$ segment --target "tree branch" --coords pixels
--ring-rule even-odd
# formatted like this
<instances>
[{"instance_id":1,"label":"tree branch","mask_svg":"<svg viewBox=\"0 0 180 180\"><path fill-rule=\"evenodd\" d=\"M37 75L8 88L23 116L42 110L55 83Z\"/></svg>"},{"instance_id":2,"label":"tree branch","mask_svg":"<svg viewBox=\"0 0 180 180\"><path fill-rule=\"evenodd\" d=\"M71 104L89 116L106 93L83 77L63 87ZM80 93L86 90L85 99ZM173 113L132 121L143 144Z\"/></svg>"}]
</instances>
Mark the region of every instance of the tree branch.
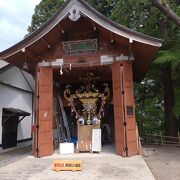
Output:
<instances>
[{"instance_id":1,"label":"tree branch","mask_svg":"<svg viewBox=\"0 0 180 180\"><path fill-rule=\"evenodd\" d=\"M159 0L151 0L154 5L163 13L171 20L178 26L180 26L180 18L168 5L165 1Z\"/></svg>"}]
</instances>

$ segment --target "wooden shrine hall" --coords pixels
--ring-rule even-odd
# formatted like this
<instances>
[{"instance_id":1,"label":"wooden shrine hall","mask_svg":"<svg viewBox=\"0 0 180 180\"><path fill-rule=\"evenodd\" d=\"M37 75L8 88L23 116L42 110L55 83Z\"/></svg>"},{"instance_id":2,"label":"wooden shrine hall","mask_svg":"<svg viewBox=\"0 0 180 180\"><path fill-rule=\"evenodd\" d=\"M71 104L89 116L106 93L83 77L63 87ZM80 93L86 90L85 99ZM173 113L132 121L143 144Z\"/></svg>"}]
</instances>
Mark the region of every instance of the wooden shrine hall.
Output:
<instances>
[{"instance_id":1,"label":"wooden shrine hall","mask_svg":"<svg viewBox=\"0 0 180 180\"><path fill-rule=\"evenodd\" d=\"M83 0L67 0L51 18L37 30L15 45L0 53L0 59L12 64L20 68L23 68L34 76L36 83L34 99L35 110L34 111L34 129L32 132L33 143L32 148L32 152L35 157L43 157L53 154L53 130L56 126L55 120L60 113L60 102L58 98L62 99L62 105L65 110L70 127L71 138L72 134L83 140L86 130L81 135L77 134L83 126L101 128L105 120L111 128L117 155L128 157L138 154L138 145L136 131L135 109L133 87L133 82L140 82L149 68L163 41L134 31L114 22L101 14ZM91 147L91 142L87 141L85 146ZM72 127L76 128L76 132Z\"/></svg>"}]
</instances>

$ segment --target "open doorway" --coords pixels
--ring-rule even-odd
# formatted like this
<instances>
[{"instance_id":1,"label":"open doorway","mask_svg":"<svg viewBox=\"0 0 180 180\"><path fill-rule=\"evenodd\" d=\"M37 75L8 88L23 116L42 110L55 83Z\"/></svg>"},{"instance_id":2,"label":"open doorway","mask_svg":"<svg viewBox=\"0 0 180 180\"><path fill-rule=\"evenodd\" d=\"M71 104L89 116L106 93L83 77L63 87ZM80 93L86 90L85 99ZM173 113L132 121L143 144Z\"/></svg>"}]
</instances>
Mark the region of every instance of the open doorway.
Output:
<instances>
[{"instance_id":1,"label":"open doorway","mask_svg":"<svg viewBox=\"0 0 180 180\"><path fill-rule=\"evenodd\" d=\"M11 108L3 108L2 113L2 148L5 149L17 146L17 130L18 125L26 116L30 116L30 113L17 109Z\"/></svg>"},{"instance_id":2,"label":"open doorway","mask_svg":"<svg viewBox=\"0 0 180 180\"><path fill-rule=\"evenodd\" d=\"M76 101L74 106L75 106L73 111L70 101L69 103L65 97L63 96L68 84L71 91L73 95L76 92L83 93L82 88L85 84L82 77L86 77L86 75L90 72L94 74L93 84L93 88L99 91L98 92L103 93L105 88L104 84L108 84L108 88L110 89L110 96L106 103L104 102L100 120L99 127L101 130L102 137L101 135L102 150L106 149L108 145L113 147L110 148L108 147L108 152L111 148L115 154L114 139L114 113L112 97L113 97L112 92L112 81L111 66L104 66L102 67L80 68L75 68L71 70L65 68L62 76L60 74L58 69L54 69L54 89L53 94L55 102L56 112L54 112L54 122L53 128L56 128L57 119L60 120L61 131L58 132L64 134L61 134L61 139L64 135L64 139L60 142L68 142L67 134L66 130L62 131L62 126L64 126L62 119L63 118L61 112L59 105L59 96L61 97L68 124L68 130L70 134L70 142L73 142L77 149L78 135L78 125L77 121L81 119L77 117L82 113L79 111L84 111L82 104L77 104L80 103ZM85 130L86 131L82 130L82 141L90 139L91 137L86 136L89 127ZM88 141L84 147L83 151L88 150L89 143ZM97 111L99 111L101 104L100 100L98 105ZM83 123L88 126L87 122L80 122ZM84 93L89 93L86 89ZM94 126L92 122L90 125ZM75 113L76 110L79 113ZM58 114L61 117L57 117Z\"/></svg>"},{"instance_id":3,"label":"open doorway","mask_svg":"<svg viewBox=\"0 0 180 180\"><path fill-rule=\"evenodd\" d=\"M53 96L61 97L61 102L64 109L69 104L63 101L64 93L63 86L64 84L64 89L67 89L67 84L75 85L78 86L78 89L81 89L79 76L83 77L86 72L92 71L95 75L96 71L100 78L98 83L108 82L112 84L110 89L113 89L113 101L109 104L113 104L114 116L114 126L115 142L116 154L123 156L132 156L137 154L137 145L136 132L135 119L134 106L132 73L131 64L127 63L120 64L120 61L110 66L106 65L102 66L83 67L79 67L71 69L66 67L55 68L49 67L39 67L39 70L37 74L36 103L36 114L35 123L36 127L34 132L33 151L34 156L41 157L51 155L53 152L52 129L53 131L54 127L52 127L53 118L55 119L57 112L53 112ZM76 122L82 119L76 118ZM89 142L88 146L93 144ZM81 91L78 96L81 95ZM66 119L66 124L68 121ZM59 107L56 109L60 109ZM71 136L70 139L71 142ZM85 146L86 149L86 143Z\"/></svg>"}]
</instances>

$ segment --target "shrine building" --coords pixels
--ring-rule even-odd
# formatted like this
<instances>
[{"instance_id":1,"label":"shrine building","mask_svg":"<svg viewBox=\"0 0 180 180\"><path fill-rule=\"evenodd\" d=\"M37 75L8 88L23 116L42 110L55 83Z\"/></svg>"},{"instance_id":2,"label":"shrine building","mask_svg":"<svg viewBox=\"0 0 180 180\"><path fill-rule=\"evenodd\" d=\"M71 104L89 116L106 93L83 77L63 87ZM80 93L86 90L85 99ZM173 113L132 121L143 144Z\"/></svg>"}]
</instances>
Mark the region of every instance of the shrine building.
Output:
<instances>
[{"instance_id":1,"label":"shrine building","mask_svg":"<svg viewBox=\"0 0 180 180\"><path fill-rule=\"evenodd\" d=\"M138 154L138 142L135 115L135 109L133 87L133 82L140 82L144 77L163 42L161 39L154 38L132 30L112 21L97 11L83 0L67 0L51 18L37 30L15 45L0 53L0 59L25 70L33 75L35 80L34 108L34 121L32 131L33 144L32 145L32 154L36 157L42 157L52 155L54 150L55 143L53 139L54 129L58 129L59 143L64 142L70 142L75 137L77 138L76 149L78 152L92 149L93 145L89 136L88 132L92 133L92 129L101 129L104 124L107 124L112 133L111 135L112 141L115 145L116 154L125 157L133 156ZM102 129L102 137L104 132Z\"/></svg>"}]
</instances>

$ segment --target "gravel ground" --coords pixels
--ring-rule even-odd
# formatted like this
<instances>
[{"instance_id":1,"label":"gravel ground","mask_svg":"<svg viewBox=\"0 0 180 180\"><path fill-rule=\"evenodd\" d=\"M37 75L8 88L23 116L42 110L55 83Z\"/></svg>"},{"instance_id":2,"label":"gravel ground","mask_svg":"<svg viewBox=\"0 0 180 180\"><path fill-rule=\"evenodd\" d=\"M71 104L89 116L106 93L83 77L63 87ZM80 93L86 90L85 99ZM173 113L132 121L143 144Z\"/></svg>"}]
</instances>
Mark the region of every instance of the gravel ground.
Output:
<instances>
[{"instance_id":1,"label":"gravel ground","mask_svg":"<svg viewBox=\"0 0 180 180\"><path fill-rule=\"evenodd\" d=\"M144 158L151 171L157 180L180 180L180 147L162 146L152 146L148 145L150 146L143 146L145 158L144 156Z\"/></svg>"}]
</instances>

